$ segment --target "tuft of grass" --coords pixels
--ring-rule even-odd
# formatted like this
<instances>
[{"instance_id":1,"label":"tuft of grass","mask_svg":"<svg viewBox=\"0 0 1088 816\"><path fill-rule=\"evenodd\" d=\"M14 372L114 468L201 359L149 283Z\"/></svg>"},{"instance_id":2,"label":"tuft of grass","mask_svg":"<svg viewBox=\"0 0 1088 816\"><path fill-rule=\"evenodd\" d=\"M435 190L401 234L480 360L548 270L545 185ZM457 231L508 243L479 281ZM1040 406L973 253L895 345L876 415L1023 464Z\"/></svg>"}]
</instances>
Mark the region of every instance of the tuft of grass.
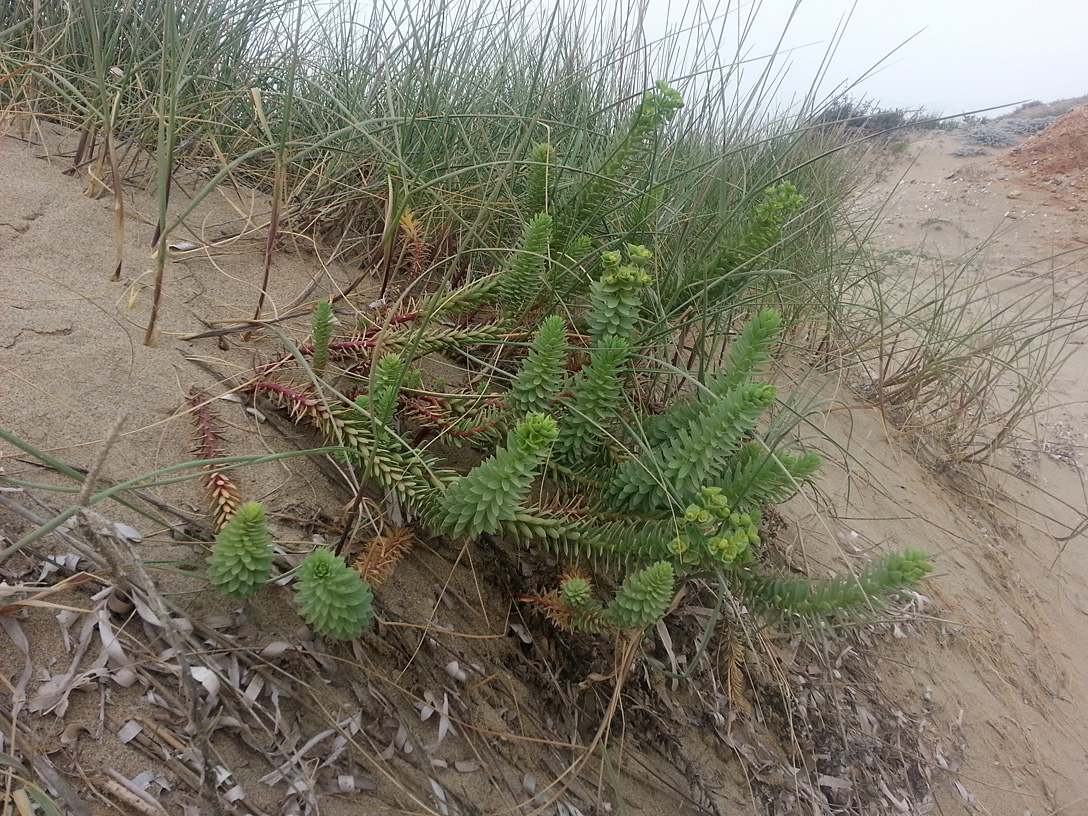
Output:
<instances>
[{"instance_id":1,"label":"tuft of grass","mask_svg":"<svg viewBox=\"0 0 1088 816\"><path fill-rule=\"evenodd\" d=\"M812 125L813 99L790 114L772 110L768 102L776 54L769 55L764 76L741 92L736 64L721 55L715 23L695 23L653 42L645 40L641 11L585 10L570 2L545 12L532 7L430 0L420 4L342 2L321 10L301 0L195 0L183 10L138 0L123 3L83 0L68 13L53 5L16 0L0 16L0 107L51 118L83 133L76 164L97 163L95 186L116 196L119 236L124 223L120 187L145 164L156 193L155 293L144 342L155 343L168 238L201 201L223 184L249 185L270 194L273 206L265 228L266 289L272 251L285 230L325 255L379 266L387 283L402 266L435 282L463 278L467 266L498 268L493 247L509 246L543 200L553 216L593 218L595 244L558 259L564 287L586 285L596 274L586 263L599 249L646 243L674 279L655 319L660 331L695 317L709 328L689 335L699 343L692 361L703 367L726 335L734 307L750 314L766 299L789 315L810 314L820 305L806 295L826 287L816 281L842 273L820 247L835 239L857 172L841 153L842 136ZM708 298L722 283L707 261L741 242L766 189L785 181L793 183L809 203L747 270L783 270L745 280L746 300ZM648 129L631 113L660 77L689 102L667 128ZM171 207L173 176L181 168L200 169L207 179L183 208ZM520 195L539 159L532 148L547 143L547 184L542 196ZM605 195L588 211L586 191Z\"/></svg>"},{"instance_id":2,"label":"tuft of grass","mask_svg":"<svg viewBox=\"0 0 1088 816\"><path fill-rule=\"evenodd\" d=\"M1041 409L1049 382L1071 352L1074 334L1088 325L1088 311L1082 298L1069 298L1058 287L1053 277L1009 279L1008 274L980 272L977 254L952 261L918 258L913 266L897 266L865 277L864 294L849 307L855 320L850 329L859 391L881 409L888 421L909 437L923 440L941 462L950 465L985 462L999 449L1012 445L1019 435L1032 433L1030 425Z\"/></svg>"}]
</instances>

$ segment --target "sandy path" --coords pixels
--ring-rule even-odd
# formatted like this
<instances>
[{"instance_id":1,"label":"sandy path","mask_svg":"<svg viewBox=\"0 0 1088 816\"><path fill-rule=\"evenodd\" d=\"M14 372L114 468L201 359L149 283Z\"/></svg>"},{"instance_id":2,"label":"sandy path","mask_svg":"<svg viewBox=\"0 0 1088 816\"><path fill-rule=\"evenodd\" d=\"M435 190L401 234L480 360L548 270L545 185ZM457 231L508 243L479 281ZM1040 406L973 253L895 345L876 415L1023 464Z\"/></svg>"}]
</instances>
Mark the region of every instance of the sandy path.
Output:
<instances>
[{"instance_id":1,"label":"sandy path","mask_svg":"<svg viewBox=\"0 0 1088 816\"><path fill-rule=\"evenodd\" d=\"M1085 474L1088 426L1088 332L1077 331L1033 427L1035 439L1026 437L996 459L986 473L1000 493L984 495L974 514L979 531L941 559L941 617L970 624L973 628L942 627L938 640L948 648L942 653L925 648L919 658L948 717L962 726L967 747L959 774L937 788L941 812L1025 813L1088 813L1088 743L1081 728L1088 719L1088 663L1083 655L1088 628L1088 542L1081 527L1088 508ZM963 143L945 134L911 143L910 161L891 166L867 205L876 207L892 194L886 220L875 236L879 248L957 264L957 259L977 257L978 278L986 278L997 302L1010 303L1032 289L1064 303L1084 303L1088 293L1088 153L1081 139L1088 108L1080 108L1062 130L1049 130L1015 152L1009 147L986 157L963 159L950 154ZM954 514L945 520L951 530L963 531L965 519Z\"/></svg>"}]
</instances>

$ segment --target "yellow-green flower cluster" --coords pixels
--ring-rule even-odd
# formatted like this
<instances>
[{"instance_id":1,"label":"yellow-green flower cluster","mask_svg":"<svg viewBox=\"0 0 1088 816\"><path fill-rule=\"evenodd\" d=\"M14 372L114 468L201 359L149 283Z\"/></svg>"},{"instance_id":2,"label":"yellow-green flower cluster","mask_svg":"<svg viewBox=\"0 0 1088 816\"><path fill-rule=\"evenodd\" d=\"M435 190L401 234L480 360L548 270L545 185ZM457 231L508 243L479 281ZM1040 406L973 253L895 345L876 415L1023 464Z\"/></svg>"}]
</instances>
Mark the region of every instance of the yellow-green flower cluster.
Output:
<instances>
[{"instance_id":1,"label":"yellow-green flower cluster","mask_svg":"<svg viewBox=\"0 0 1088 816\"><path fill-rule=\"evenodd\" d=\"M652 277L643 269L652 259L652 253L643 246L627 245L626 250L629 263L623 264L623 255L617 251L603 251L601 258L604 269L601 278L591 284L591 311L587 318L590 334L596 343L601 343L609 337L630 338L637 321L640 307L640 290L652 282Z\"/></svg>"},{"instance_id":2,"label":"yellow-green flower cluster","mask_svg":"<svg viewBox=\"0 0 1088 816\"><path fill-rule=\"evenodd\" d=\"M649 264L653 257L652 252L643 245L626 244L626 249L628 256L629 264L639 267L644 267ZM647 279L646 283L650 283Z\"/></svg>"},{"instance_id":3,"label":"yellow-green flower cluster","mask_svg":"<svg viewBox=\"0 0 1088 816\"><path fill-rule=\"evenodd\" d=\"M733 512L726 502L720 487L704 487L700 492L699 501L688 504L683 515L676 520L681 532L667 545L668 552L682 565L694 567L729 564L744 556L750 546L759 544L758 528L759 518L757 514Z\"/></svg>"},{"instance_id":4,"label":"yellow-green flower cluster","mask_svg":"<svg viewBox=\"0 0 1088 816\"><path fill-rule=\"evenodd\" d=\"M746 551L749 545L749 538L747 534L734 531L724 536L716 536L707 540L706 545L709 551L720 560L726 563L732 563Z\"/></svg>"}]
</instances>

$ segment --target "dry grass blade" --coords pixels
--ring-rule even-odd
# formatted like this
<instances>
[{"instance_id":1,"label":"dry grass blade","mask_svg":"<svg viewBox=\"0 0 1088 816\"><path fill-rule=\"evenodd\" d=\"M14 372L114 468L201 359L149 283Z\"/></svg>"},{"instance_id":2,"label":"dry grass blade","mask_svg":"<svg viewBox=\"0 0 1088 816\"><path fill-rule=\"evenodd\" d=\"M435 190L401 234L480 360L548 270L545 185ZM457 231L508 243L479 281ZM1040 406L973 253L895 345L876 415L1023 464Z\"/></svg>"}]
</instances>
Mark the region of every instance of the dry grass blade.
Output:
<instances>
[{"instance_id":1,"label":"dry grass blade","mask_svg":"<svg viewBox=\"0 0 1088 816\"><path fill-rule=\"evenodd\" d=\"M0 615L10 615L19 610L34 607L83 612L89 611L52 603L47 603L43 600L56 593L77 587L89 581L98 581L98 577L85 572L80 573L66 577L57 583L45 588L30 586L12 586L0 585L0 599L13 594L24 592L34 592L30 597L0 606Z\"/></svg>"},{"instance_id":2,"label":"dry grass blade","mask_svg":"<svg viewBox=\"0 0 1088 816\"><path fill-rule=\"evenodd\" d=\"M1037 414L1051 379L1074 349L1074 335L1088 325L1083 299L1067 299L1052 281L1028 279L1009 285L1003 276L978 276L974 257L941 264L945 271L929 276L923 265L904 279L871 278L873 302L856 306L871 322L853 335L859 366L859 390L883 411L889 422L907 435L926 440L937 459L952 465L986 461L996 451L1013 443Z\"/></svg>"}]
</instances>

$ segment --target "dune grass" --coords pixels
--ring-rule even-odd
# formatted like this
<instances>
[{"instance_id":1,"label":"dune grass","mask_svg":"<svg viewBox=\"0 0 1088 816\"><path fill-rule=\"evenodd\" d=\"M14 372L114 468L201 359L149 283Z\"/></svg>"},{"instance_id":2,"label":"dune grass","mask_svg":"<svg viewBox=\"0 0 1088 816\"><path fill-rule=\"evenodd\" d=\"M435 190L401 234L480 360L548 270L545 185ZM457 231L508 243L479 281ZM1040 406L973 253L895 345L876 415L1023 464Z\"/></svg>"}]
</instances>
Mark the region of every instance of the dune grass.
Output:
<instances>
[{"instance_id":1,"label":"dune grass","mask_svg":"<svg viewBox=\"0 0 1088 816\"><path fill-rule=\"evenodd\" d=\"M284 230L326 255L381 265L387 278L405 240L425 235L428 273L439 278L464 263L485 271L496 264L491 247L505 245L531 215L518 196L534 145L546 142L556 149L548 181L554 206L564 205L607 167L613 176L591 216L595 249L647 242L673 281L658 318L663 325L697 309L713 323L724 313L719 297L706 304L704 294L718 287L709 263L740 239L766 188L790 178L810 203L785 232L784 239L747 271L780 266L790 274L752 276L753 291L784 289L783 276L795 281L841 274L815 244L832 242L855 174L827 141L805 127L807 112L781 113L767 108L766 79L738 99L737 66L718 53L710 22L648 42L638 12L569 3L544 12L531 6L437 2L409 5L218 0L179 4L176 16L168 3L80 1L67 12L21 0L0 21L4 82L0 87L2 108L48 116L85 134L74 163L91 167L95 195L111 187L117 196L118 234L123 230L122 179L135 173L137 157L152 156L159 205L157 289L161 282L166 240L187 213L168 218L171 174L183 168L198 169L211 177L193 198L193 207L219 185L238 182L272 194L267 252ZM668 79L688 103L668 128L657 132L618 168L608 168L617 150L616 134L656 79ZM828 288L809 282L778 304L798 316L816 311L800 294ZM154 306L145 342L154 340Z\"/></svg>"}]
</instances>

